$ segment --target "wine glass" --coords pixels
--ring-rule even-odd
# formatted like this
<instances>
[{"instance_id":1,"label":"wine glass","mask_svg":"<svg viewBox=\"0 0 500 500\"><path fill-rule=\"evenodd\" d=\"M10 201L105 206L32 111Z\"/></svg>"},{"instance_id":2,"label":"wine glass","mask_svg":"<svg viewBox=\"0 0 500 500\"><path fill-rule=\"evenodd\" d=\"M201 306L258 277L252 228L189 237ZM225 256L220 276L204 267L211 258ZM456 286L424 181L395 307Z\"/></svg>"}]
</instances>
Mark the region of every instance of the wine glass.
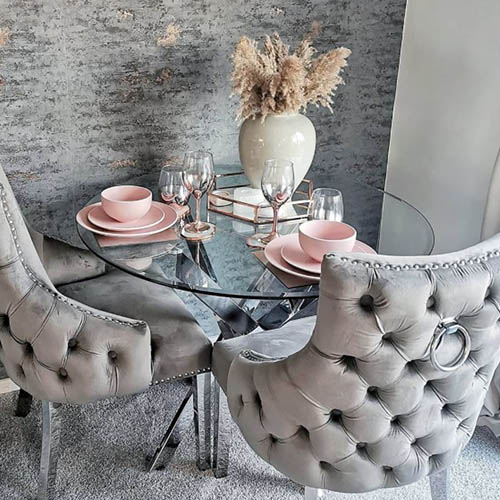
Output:
<instances>
[{"instance_id":1,"label":"wine glass","mask_svg":"<svg viewBox=\"0 0 500 500\"><path fill-rule=\"evenodd\" d=\"M183 179L183 169L179 166L171 166L169 165L162 168L159 180L159 188L161 197L167 204L174 203L181 205L187 204L190 194L185 185Z\"/></svg>"},{"instance_id":2,"label":"wine glass","mask_svg":"<svg viewBox=\"0 0 500 500\"><path fill-rule=\"evenodd\" d=\"M344 209L342 193L339 190L330 188L319 188L314 190L308 211L308 218L311 220L328 220L342 222L344 213Z\"/></svg>"},{"instance_id":3,"label":"wine glass","mask_svg":"<svg viewBox=\"0 0 500 500\"><path fill-rule=\"evenodd\" d=\"M177 207L172 207L177 211L179 223L175 225L175 231L178 236L181 234L184 223L184 218L188 210L185 209L190 197L190 193L184 184L183 177L183 169L179 166L165 165L161 171L159 181L159 189L161 198L168 204L177 205ZM183 252L182 245L177 242L167 247L166 252L170 254L179 254Z\"/></svg>"},{"instance_id":4,"label":"wine glass","mask_svg":"<svg viewBox=\"0 0 500 500\"><path fill-rule=\"evenodd\" d=\"M271 159L265 161L265 166L261 181L261 185L262 193L273 209L273 222L271 232L267 234L256 234L247 238L246 242L250 246L256 248L264 248L267 244L278 236L277 226L279 209L284 203L290 199L293 193L295 184L293 164L290 160Z\"/></svg>"},{"instance_id":5,"label":"wine glass","mask_svg":"<svg viewBox=\"0 0 500 500\"><path fill-rule=\"evenodd\" d=\"M200 207L201 197L212 185L214 178L213 158L211 153L206 151L194 151L185 154L182 177L183 177L183 182L188 192L194 196L196 204L195 211L195 218L194 222L184 225L182 232L183 236L189 239L201 239L213 235L215 231L215 226L211 223L200 220Z\"/></svg>"}]
</instances>

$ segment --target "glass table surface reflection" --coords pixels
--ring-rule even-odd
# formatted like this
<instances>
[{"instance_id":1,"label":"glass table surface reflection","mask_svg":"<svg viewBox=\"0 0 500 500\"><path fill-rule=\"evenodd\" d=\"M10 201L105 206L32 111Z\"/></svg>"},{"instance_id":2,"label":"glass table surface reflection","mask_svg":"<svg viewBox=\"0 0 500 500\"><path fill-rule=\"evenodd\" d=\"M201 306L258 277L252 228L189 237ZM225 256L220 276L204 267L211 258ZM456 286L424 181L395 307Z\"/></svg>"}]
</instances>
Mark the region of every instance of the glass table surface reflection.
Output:
<instances>
[{"instance_id":1,"label":"glass table surface reflection","mask_svg":"<svg viewBox=\"0 0 500 500\"><path fill-rule=\"evenodd\" d=\"M78 232L85 245L104 261L126 272L158 284L199 294L250 300L307 299L317 297L319 293L318 285L301 286L289 288L254 255L255 250L248 247L245 242L246 237L258 231L270 231L270 224L257 226L228 216L206 211L206 204L204 198L202 216L216 225L216 234L211 240L199 242L188 242L180 236L176 241L108 247L101 247L95 234L78 225ZM342 192L344 200L344 221L355 227L358 233L358 239L373 247L378 253L390 255L426 255L432 252L434 245L434 235L431 225L422 213L405 201L379 189L355 181L352 176L319 174L310 176L314 187L334 187ZM134 179L133 183L149 187L158 200L157 175ZM296 232L301 221L280 223L279 228L280 235ZM240 166L216 166L216 174L240 171ZM99 196L95 196L88 204L99 202ZM225 185L218 182L219 189Z\"/></svg>"}]
</instances>

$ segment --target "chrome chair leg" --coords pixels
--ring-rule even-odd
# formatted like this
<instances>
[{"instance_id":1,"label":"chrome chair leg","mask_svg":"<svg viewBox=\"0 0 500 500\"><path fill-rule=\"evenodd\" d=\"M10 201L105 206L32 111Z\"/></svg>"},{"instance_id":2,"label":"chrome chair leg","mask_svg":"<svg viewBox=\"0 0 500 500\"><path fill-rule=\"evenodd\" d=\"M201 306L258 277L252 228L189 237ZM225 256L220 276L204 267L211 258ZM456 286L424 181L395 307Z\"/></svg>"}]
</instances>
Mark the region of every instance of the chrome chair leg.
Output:
<instances>
[{"instance_id":1,"label":"chrome chair leg","mask_svg":"<svg viewBox=\"0 0 500 500\"><path fill-rule=\"evenodd\" d=\"M306 485L305 489L304 500L318 500L323 497L324 497L324 490L315 488L307 487Z\"/></svg>"},{"instance_id":2,"label":"chrome chair leg","mask_svg":"<svg viewBox=\"0 0 500 500\"><path fill-rule=\"evenodd\" d=\"M194 376L193 385L193 401L194 421L195 431L197 463L198 469L202 471L210 469L211 463L211 373Z\"/></svg>"},{"instance_id":3,"label":"chrome chair leg","mask_svg":"<svg viewBox=\"0 0 500 500\"><path fill-rule=\"evenodd\" d=\"M429 476L430 487L431 491L431 496L432 500L448 500L449 481L448 468L441 471L433 474Z\"/></svg>"},{"instance_id":4,"label":"chrome chair leg","mask_svg":"<svg viewBox=\"0 0 500 500\"><path fill-rule=\"evenodd\" d=\"M48 500L55 499L56 483L56 476L58 456L58 452L61 429L61 423L59 409L61 404L42 401L42 446L40 468L40 473L37 500Z\"/></svg>"},{"instance_id":5,"label":"chrome chair leg","mask_svg":"<svg viewBox=\"0 0 500 500\"><path fill-rule=\"evenodd\" d=\"M181 415L185 407L189 401L193 393L193 389L189 388L181 404L178 408L173 418L168 427L166 432L161 441L152 458L147 458L147 471L152 472L157 466L159 460L163 452L169 443L172 443L172 438L173 438L175 429Z\"/></svg>"},{"instance_id":6,"label":"chrome chair leg","mask_svg":"<svg viewBox=\"0 0 500 500\"><path fill-rule=\"evenodd\" d=\"M213 454L213 464L212 464L214 476L218 478L226 477L228 473L228 469L230 452L231 441L232 423L226 397L220 387L217 381L214 379L214 417Z\"/></svg>"}]
</instances>

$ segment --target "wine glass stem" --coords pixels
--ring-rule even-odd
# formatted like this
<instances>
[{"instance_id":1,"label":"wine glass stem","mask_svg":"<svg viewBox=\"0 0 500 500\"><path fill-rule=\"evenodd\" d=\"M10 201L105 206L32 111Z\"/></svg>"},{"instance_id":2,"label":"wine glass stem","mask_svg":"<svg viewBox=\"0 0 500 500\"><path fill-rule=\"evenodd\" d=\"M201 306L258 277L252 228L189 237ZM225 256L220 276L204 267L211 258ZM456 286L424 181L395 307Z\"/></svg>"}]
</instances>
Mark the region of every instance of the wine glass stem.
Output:
<instances>
[{"instance_id":1,"label":"wine glass stem","mask_svg":"<svg viewBox=\"0 0 500 500\"><path fill-rule=\"evenodd\" d=\"M278 220L278 216L279 208L277 205L273 205L273 221L271 233L271 237L275 237L277 233Z\"/></svg>"},{"instance_id":2,"label":"wine glass stem","mask_svg":"<svg viewBox=\"0 0 500 500\"><path fill-rule=\"evenodd\" d=\"M200 209L201 197L195 195L196 210L195 221L195 225L196 227L199 226L200 222Z\"/></svg>"}]
</instances>

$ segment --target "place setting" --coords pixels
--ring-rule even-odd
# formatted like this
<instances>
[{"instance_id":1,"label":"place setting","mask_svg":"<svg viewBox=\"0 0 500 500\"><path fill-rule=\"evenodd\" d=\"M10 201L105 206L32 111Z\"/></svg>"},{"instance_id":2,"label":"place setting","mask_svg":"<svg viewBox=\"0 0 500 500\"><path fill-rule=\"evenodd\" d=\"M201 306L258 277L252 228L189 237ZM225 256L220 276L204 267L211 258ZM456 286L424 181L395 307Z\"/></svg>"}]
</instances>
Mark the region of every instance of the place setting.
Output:
<instances>
[{"instance_id":1,"label":"place setting","mask_svg":"<svg viewBox=\"0 0 500 500\"><path fill-rule=\"evenodd\" d=\"M328 188L319 188L314 190L308 209L308 220L300 224L297 232L282 235L278 235L278 218L279 210L292 196L294 188L293 162L282 160L268 160L262 178L262 192L273 209L273 223L270 233L258 233L246 238L247 246L264 249L253 253L267 267L289 288L320 282L321 264L325 254L332 252L346 252L376 254L375 250L357 238L357 232L355 228L343 222L344 210L342 193L338 189Z\"/></svg>"},{"instance_id":2,"label":"place setting","mask_svg":"<svg viewBox=\"0 0 500 500\"><path fill-rule=\"evenodd\" d=\"M162 201L154 201L152 191L144 186L128 185L116 185L103 190L100 194L100 201L82 208L76 217L78 224L96 235L97 240L101 247L132 245L162 242L176 240L181 236L188 240L202 240L210 238L215 234L215 225L200 220L200 205L202 196L209 190L214 178L213 156L209 151L194 151L185 153L182 165L168 165L163 167L160 174L158 185L159 196ZM188 203L191 196L195 199L195 214L193 222L186 222L185 219L190 210ZM183 252L180 248L173 246L171 251Z\"/></svg>"}]
</instances>

